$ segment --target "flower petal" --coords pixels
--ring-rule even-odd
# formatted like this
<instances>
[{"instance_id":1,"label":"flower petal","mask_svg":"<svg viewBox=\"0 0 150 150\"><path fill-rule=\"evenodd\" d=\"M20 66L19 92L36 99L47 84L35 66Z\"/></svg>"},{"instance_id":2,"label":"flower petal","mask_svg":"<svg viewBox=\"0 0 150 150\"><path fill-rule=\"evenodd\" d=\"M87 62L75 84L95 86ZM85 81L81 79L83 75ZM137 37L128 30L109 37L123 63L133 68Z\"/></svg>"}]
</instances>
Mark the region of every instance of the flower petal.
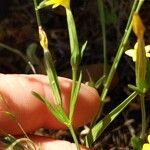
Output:
<instances>
[{"instance_id":1,"label":"flower petal","mask_svg":"<svg viewBox=\"0 0 150 150\"><path fill-rule=\"evenodd\" d=\"M145 48L146 53L150 52L150 45L146 45Z\"/></svg>"},{"instance_id":2,"label":"flower petal","mask_svg":"<svg viewBox=\"0 0 150 150\"><path fill-rule=\"evenodd\" d=\"M150 53L146 53L146 57L150 57Z\"/></svg>"},{"instance_id":3,"label":"flower petal","mask_svg":"<svg viewBox=\"0 0 150 150\"><path fill-rule=\"evenodd\" d=\"M148 142L150 143L150 135L148 135ZM149 145L150 145L150 144L149 144Z\"/></svg>"},{"instance_id":4,"label":"flower petal","mask_svg":"<svg viewBox=\"0 0 150 150\"><path fill-rule=\"evenodd\" d=\"M144 143L142 150L150 150L150 144L146 143L145 145Z\"/></svg>"},{"instance_id":5,"label":"flower petal","mask_svg":"<svg viewBox=\"0 0 150 150\"><path fill-rule=\"evenodd\" d=\"M60 5L66 8L66 9L70 9L70 0L45 0L41 2L37 8L38 9L40 9L48 6L53 5L52 8L55 8L59 6Z\"/></svg>"},{"instance_id":6,"label":"flower petal","mask_svg":"<svg viewBox=\"0 0 150 150\"><path fill-rule=\"evenodd\" d=\"M136 61L135 50L134 49L130 49L126 51L125 50L125 54L131 57L132 57L133 61L135 62Z\"/></svg>"}]
</instances>

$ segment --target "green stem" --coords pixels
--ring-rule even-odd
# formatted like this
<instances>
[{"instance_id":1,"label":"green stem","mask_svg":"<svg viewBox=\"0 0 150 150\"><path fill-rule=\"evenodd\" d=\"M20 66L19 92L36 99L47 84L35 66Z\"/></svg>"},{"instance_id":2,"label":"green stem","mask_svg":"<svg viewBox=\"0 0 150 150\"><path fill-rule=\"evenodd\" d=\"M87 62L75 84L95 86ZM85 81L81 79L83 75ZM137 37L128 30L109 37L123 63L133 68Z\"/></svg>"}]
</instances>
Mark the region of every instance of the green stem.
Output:
<instances>
[{"instance_id":1,"label":"green stem","mask_svg":"<svg viewBox=\"0 0 150 150\"><path fill-rule=\"evenodd\" d=\"M135 11L137 13L138 13L141 7L144 2L144 0L139 0L139 2Z\"/></svg>"},{"instance_id":2,"label":"green stem","mask_svg":"<svg viewBox=\"0 0 150 150\"><path fill-rule=\"evenodd\" d=\"M125 33L125 37L123 37L124 40L122 41L120 45L115 58L109 74L105 84L104 87L104 88L101 95L101 101L104 101L106 96L111 82L115 73L120 60L123 53L128 40L129 36L131 32L132 26L132 22L127 30L126 28L127 32Z\"/></svg>"},{"instance_id":3,"label":"green stem","mask_svg":"<svg viewBox=\"0 0 150 150\"><path fill-rule=\"evenodd\" d=\"M34 5L36 16L38 26L41 26L41 24L39 12L36 8L37 8L37 1L35 0L33 0L34 4Z\"/></svg>"},{"instance_id":4,"label":"green stem","mask_svg":"<svg viewBox=\"0 0 150 150\"><path fill-rule=\"evenodd\" d=\"M87 147L91 147L91 146L99 137L108 126L113 120L114 122L114 120L128 105L128 104L132 102L132 101L138 94L137 92L133 92L132 94L127 97L124 101L115 108L101 120L93 127L91 128L90 132L85 138L86 145Z\"/></svg>"},{"instance_id":5,"label":"green stem","mask_svg":"<svg viewBox=\"0 0 150 150\"><path fill-rule=\"evenodd\" d=\"M129 36L131 32L132 26L132 20L130 20L132 19L128 20L127 27L126 25L125 33L122 39L121 43L119 47L115 58L113 64L109 73L108 77L104 86L104 88L101 95L101 99L102 103L104 101L107 94L108 90L110 86L110 84L116 71L118 65L122 55L124 51L126 45L128 41ZM137 8L133 8L135 9L131 11L135 12L138 12L141 7L143 3L143 0L141 1L136 1L134 2L139 4L133 4L137 6ZM129 18L134 14L131 12Z\"/></svg>"},{"instance_id":6,"label":"green stem","mask_svg":"<svg viewBox=\"0 0 150 150\"><path fill-rule=\"evenodd\" d=\"M73 116L75 108L78 95L80 87L82 75L80 74L79 80L77 83L77 76L78 66L80 62L81 58L81 53L79 47L78 39L77 35L76 28L74 20L73 15L70 9L66 9L67 22L69 35L69 39L71 52L71 59L72 75L72 86L70 102L70 104L69 119L70 123L69 126L68 126L72 136L77 148L77 150L80 150L79 144L75 133L73 127L72 123L73 121Z\"/></svg>"},{"instance_id":7,"label":"green stem","mask_svg":"<svg viewBox=\"0 0 150 150\"><path fill-rule=\"evenodd\" d=\"M98 9L101 23L102 33L102 35L103 39L102 37L103 41L103 52L104 62L104 66L103 75L107 75L107 56L106 41L106 33L105 24L105 20L104 7L103 0L97 0L98 5Z\"/></svg>"},{"instance_id":8,"label":"green stem","mask_svg":"<svg viewBox=\"0 0 150 150\"><path fill-rule=\"evenodd\" d=\"M133 14L134 14L137 7L138 3L139 0L134 0L134 1L131 11L130 15L128 19L128 22L126 28L130 28L129 27L130 24L129 24L132 20Z\"/></svg>"},{"instance_id":9,"label":"green stem","mask_svg":"<svg viewBox=\"0 0 150 150\"><path fill-rule=\"evenodd\" d=\"M140 137L142 139L144 139L146 131L146 116L145 103L144 96L146 95L140 95L141 108L142 120L142 129Z\"/></svg>"},{"instance_id":10,"label":"green stem","mask_svg":"<svg viewBox=\"0 0 150 150\"><path fill-rule=\"evenodd\" d=\"M80 146L77 138L73 127L70 123L69 127L68 127L70 131L72 136L77 148L77 150L80 150Z\"/></svg>"},{"instance_id":11,"label":"green stem","mask_svg":"<svg viewBox=\"0 0 150 150\"><path fill-rule=\"evenodd\" d=\"M71 52L71 58L72 74L72 86L70 102L70 111L69 118L71 123L72 121L72 120L74 112L75 107L78 94L76 90L77 88L77 76L78 66L80 62L80 55L81 53L79 49L78 39L77 35L76 28L74 20L73 15L70 9L66 9L67 22L69 35L69 39Z\"/></svg>"},{"instance_id":12,"label":"green stem","mask_svg":"<svg viewBox=\"0 0 150 150\"><path fill-rule=\"evenodd\" d=\"M76 82L77 82L77 69L76 68L72 68L72 91L71 91L71 98L70 98L72 102L74 95L75 94ZM69 118L72 123L73 115L74 114L74 108L75 108L75 106L73 107L71 106L71 104L70 104L70 113L69 113ZM74 105L75 105L75 104Z\"/></svg>"}]
</instances>

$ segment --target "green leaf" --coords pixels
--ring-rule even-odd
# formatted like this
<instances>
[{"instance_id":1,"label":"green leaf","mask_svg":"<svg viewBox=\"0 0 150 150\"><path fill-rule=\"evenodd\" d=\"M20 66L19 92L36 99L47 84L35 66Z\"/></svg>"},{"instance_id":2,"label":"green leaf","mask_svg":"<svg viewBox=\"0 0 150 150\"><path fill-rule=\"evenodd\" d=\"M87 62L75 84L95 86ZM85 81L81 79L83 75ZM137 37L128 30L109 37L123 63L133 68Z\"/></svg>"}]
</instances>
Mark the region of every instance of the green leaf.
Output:
<instances>
[{"instance_id":1,"label":"green leaf","mask_svg":"<svg viewBox=\"0 0 150 150\"><path fill-rule=\"evenodd\" d=\"M69 35L69 39L71 52L71 66L74 67L78 66L81 60L81 53L79 49L78 37L77 36L76 28L72 12L70 11L72 10L66 9L67 21Z\"/></svg>"},{"instance_id":2,"label":"green leaf","mask_svg":"<svg viewBox=\"0 0 150 150\"><path fill-rule=\"evenodd\" d=\"M98 79L94 86L97 90L104 82L106 78L106 76L104 75L99 79Z\"/></svg>"},{"instance_id":3,"label":"green leaf","mask_svg":"<svg viewBox=\"0 0 150 150\"><path fill-rule=\"evenodd\" d=\"M59 107L55 107L45 98L39 94L33 91L32 90L32 94L44 103L48 108L53 115L62 123L68 125L68 119L66 115L63 110Z\"/></svg>"},{"instance_id":4,"label":"green leaf","mask_svg":"<svg viewBox=\"0 0 150 150\"><path fill-rule=\"evenodd\" d=\"M9 134L8 134L2 138L2 142L8 145L10 145L17 140L15 137ZM17 143L15 146L15 150L24 150L24 146L20 143Z\"/></svg>"},{"instance_id":5,"label":"green leaf","mask_svg":"<svg viewBox=\"0 0 150 150\"><path fill-rule=\"evenodd\" d=\"M82 77L82 72L80 72L79 80L74 83L77 84L73 86L73 89L71 95L70 108L69 118L72 123L72 120L75 108L78 95L80 88Z\"/></svg>"},{"instance_id":6,"label":"green leaf","mask_svg":"<svg viewBox=\"0 0 150 150\"><path fill-rule=\"evenodd\" d=\"M137 92L134 92L119 105L109 113L109 114L104 117L104 119L100 120L91 130L90 132L85 138L86 145L90 147L92 144L101 134L112 121L123 111L124 108L125 110L126 105L127 107L129 103L137 96Z\"/></svg>"},{"instance_id":7,"label":"green leaf","mask_svg":"<svg viewBox=\"0 0 150 150\"><path fill-rule=\"evenodd\" d=\"M51 54L49 51L50 50L44 50L44 58L46 67L46 71L48 76L50 86L52 90L54 98L58 107L61 107L62 103L61 95L60 93L60 89L59 87L57 74L54 66Z\"/></svg>"},{"instance_id":8,"label":"green leaf","mask_svg":"<svg viewBox=\"0 0 150 150\"><path fill-rule=\"evenodd\" d=\"M26 51L26 55L27 57L33 65L40 65L40 61L38 57L36 55L37 48L37 44L36 43L32 43L27 47Z\"/></svg>"},{"instance_id":9,"label":"green leaf","mask_svg":"<svg viewBox=\"0 0 150 150\"><path fill-rule=\"evenodd\" d=\"M142 147L144 143L143 139L140 138L136 136L135 136L131 138L131 144L133 148L133 150L142 150Z\"/></svg>"},{"instance_id":10,"label":"green leaf","mask_svg":"<svg viewBox=\"0 0 150 150\"><path fill-rule=\"evenodd\" d=\"M134 91L135 91L139 94L144 94L146 91L146 89L137 87L131 84L128 84L128 87ZM143 91L142 92L142 90L143 90Z\"/></svg>"},{"instance_id":11,"label":"green leaf","mask_svg":"<svg viewBox=\"0 0 150 150\"><path fill-rule=\"evenodd\" d=\"M83 57L83 55L86 48L88 42L86 40L85 43L82 45L81 50L81 60Z\"/></svg>"}]
</instances>

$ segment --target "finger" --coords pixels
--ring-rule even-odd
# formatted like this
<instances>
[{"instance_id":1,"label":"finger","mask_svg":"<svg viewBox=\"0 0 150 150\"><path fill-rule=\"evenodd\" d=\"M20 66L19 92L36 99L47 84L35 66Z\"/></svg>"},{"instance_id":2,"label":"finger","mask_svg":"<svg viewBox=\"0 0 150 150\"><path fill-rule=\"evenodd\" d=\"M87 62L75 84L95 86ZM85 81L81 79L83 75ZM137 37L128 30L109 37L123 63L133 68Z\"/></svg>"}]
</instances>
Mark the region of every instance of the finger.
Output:
<instances>
[{"instance_id":1,"label":"finger","mask_svg":"<svg viewBox=\"0 0 150 150\"><path fill-rule=\"evenodd\" d=\"M48 78L44 75L8 75L0 74L0 93L5 101L0 101L0 129L8 133L13 134L21 134L22 132L16 123L12 118L7 116L3 111L10 111L14 113L17 121L18 121L26 132L31 132L37 129L43 127L56 129L67 128L59 122L49 111L45 105L34 96L30 93L33 91L37 92L48 99L52 104L55 104L54 100L52 96L52 92L48 84ZM83 84L82 85L78 97L74 117L74 121L73 123L76 128L91 121L97 113L99 109L99 96L96 90ZM69 107L71 88L72 81L68 79L59 77L59 81L62 97L62 103L64 109L67 114L69 113ZM6 101L9 108L7 108L5 103Z\"/></svg>"},{"instance_id":2,"label":"finger","mask_svg":"<svg viewBox=\"0 0 150 150\"><path fill-rule=\"evenodd\" d=\"M59 149L64 150L77 150L76 145L73 143L71 143L67 141L61 140L57 140L51 139L44 137L34 136L36 137L32 137L31 140L33 140L36 144L40 144L41 148L44 150L61 150ZM82 146L81 145L81 150L88 150L88 149Z\"/></svg>"},{"instance_id":3,"label":"finger","mask_svg":"<svg viewBox=\"0 0 150 150\"><path fill-rule=\"evenodd\" d=\"M39 148L43 150L77 150L76 145L73 143L67 142L69 141L60 140L56 140L48 137L38 136L33 136L29 137L32 142L34 142L35 145L38 150ZM5 143L0 143L0 148L3 149L7 147L9 147L4 144ZM81 150L89 150L89 149L83 146L80 146Z\"/></svg>"}]
</instances>

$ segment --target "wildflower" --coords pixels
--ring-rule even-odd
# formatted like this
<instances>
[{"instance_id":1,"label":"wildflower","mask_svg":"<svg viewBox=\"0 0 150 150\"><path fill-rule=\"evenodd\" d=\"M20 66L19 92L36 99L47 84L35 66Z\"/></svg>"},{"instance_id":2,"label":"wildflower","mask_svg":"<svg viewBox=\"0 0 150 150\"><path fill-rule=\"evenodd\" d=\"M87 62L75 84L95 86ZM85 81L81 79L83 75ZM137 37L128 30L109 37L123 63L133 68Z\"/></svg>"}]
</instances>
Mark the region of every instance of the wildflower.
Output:
<instances>
[{"instance_id":1,"label":"wildflower","mask_svg":"<svg viewBox=\"0 0 150 150\"><path fill-rule=\"evenodd\" d=\"M127 50L125 53L126 55L127 53L127 55L132 57L133 61L135 61L135 68L136 82L136 86L141 90L139 91L144 91L145 89L145 84L147 69L147 63L148 61L146 57L150 57L150 52L149 54L150 49L150 45L145 46L144 37L145 28L140 17L136 12L133 16L133 30L135 34L137 37L137 42L134 47L134 49Z\"/></svg>"},{"instance_id":2,"label":"wildflower","mask_svg":"<svg viewBox=\"0 0 150 150\"><path fill-rule=\"evenodd\" d=\"M150 150L150 135L148 135L148 143L145 143L143 146L142 150Z\"/></svg>"},{"instance_id":3,"label":"wildflower","mask_svg":"<svg viewBox=\"0 0 150 150\"><path fill-rule=\"evenodd\" d=\"M38 7L38 9L51 5L53 5L52 8L55 8L61 5L62 6L67 9L70 9L70 0L44 0L43 3L42 1Z\"/></svg>"},{"instance_id":4,"label":"wildflower","mask_svg":"<svg viewBox=\"0 0 150 150\"><path fill-rule=\"evenodd\" d=\"M125 52L125 54L131 57L132 57L132 58L135 63L136 59L136 53L138 45L138 44L137 42L134 46L134 49L130 49ZM145 47L146 57L150 57L150 45L146 45Z\"/></svg>"}]
</instances>

